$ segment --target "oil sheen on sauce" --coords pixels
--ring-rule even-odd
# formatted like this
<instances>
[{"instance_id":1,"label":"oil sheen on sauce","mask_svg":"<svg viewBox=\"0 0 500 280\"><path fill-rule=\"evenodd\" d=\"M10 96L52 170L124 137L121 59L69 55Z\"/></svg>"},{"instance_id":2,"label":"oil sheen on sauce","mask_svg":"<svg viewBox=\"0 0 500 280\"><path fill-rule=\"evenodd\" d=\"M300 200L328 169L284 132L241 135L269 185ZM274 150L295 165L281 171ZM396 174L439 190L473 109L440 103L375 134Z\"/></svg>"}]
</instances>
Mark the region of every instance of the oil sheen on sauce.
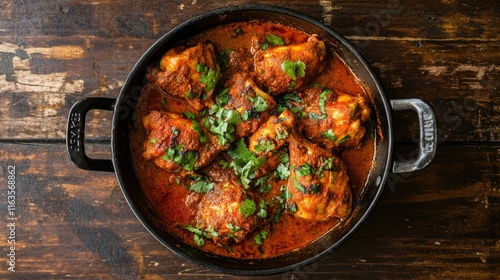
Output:
<instances>
[{"instance_id":1,"label":"oil sheen on sauce","mask_svg":"<svg viewBox=\"0 0 500 280\"><path fill-rule=\"evenodd\" d=\"M187 243L194 247L199 247L194 243L192 233L182 228L196 216L196 211L185 202L190 200L193 193L187 189L175 173L164 171L142 157L143 143L147 138L147 134L141 122L142 117L152 110L166 110L173 113L181 114L192 109L183 102L170 97L164 94L155 85L147 85L143 90L135 114L135 123L131 133L130 144L133 160L133 166L141 187L155 210L162 219L167 230ZM333 219L324 222L312 221L296 218L292 214L284 213L277 224L263 226L269 233L262 245L258 246L251 237L245 241L226 247L220 247L209 241L200 249L222 256L250 259L271 257L302 248L336 226L341 221ZM251 38L253 34L264 33L278 34L289 41L298 43L306 40L310 36L301 31L280 25L269 23L250 22L229 24L206 31L190 39L186 44L192 44L209 40L213 43L218 50L246 48L251 44ZM373 128L366 124L367 131L361 148L344 151L340 156L347 167L353 198L353 208L356 204L356 199L362 191L373 163L374 151ZM367 95L353 74L339 57L329 50L326 71L320 74L316 81L335 91L346 93L352 95ZM232 35L239 29L253 31L242 34L236 38ZM278 195L272 191L268 196ZM279 186L273 186L272 190L279 189Z\"/></svg>"}]
</instances>

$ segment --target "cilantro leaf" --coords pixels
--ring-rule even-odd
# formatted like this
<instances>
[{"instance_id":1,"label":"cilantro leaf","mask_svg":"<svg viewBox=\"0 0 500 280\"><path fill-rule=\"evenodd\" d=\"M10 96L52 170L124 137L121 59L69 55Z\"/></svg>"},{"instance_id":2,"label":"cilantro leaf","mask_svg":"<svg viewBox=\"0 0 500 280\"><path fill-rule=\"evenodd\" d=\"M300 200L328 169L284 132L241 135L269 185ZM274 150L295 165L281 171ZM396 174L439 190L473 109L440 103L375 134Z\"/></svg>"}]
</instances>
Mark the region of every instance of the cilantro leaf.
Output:
<instances>
[{"instance_id":1,"label":"cilantro leaf","mask_svg":"<svg viewBox=\"0 0 500 280\"><path fill-rule=\"evenodd\" d=\"M304 163L306 164L297 168L297 174L299 177L303 177L305 176L314 174L314 168L308 163Z\"/></svg>"},{"instance_id":2,"label":"cilantro leaf","mask_svg":"<svg viewBox=\"0 0 500 280\"><path fill-rule=\"evenodd\" d=\"M247 198L247 199L244 200L240 206L239 210L242 215L246 218L247 218L253 214L254 214L257 209L256 206L255 202L252 200Z\"/></svg>"},{"instance_id":3,"label":"cilantro leaf","mask_svg":"<svg viewBox=\"0 0 500 280\"><path fill-rule=\"evenodd\" d=\"M279 36L272 34L268 34L270 35L265 35L266 41L271 44L276 46L285 45L285 43L283 39Z\"/></svg>"},{"instance_id":4,"label":"cilantro leaf","mask_svg":"<svg viewBox=\"0 0 500 280\"><path fill-rule=\"evenodd\" d=\"M208 142L208 138L204 133L200 125L199 124L196 120L193 120L192 123L192 127L194 131L198 134L200 142L204 143Z\"/></svg>"},{"instance_id":5,"label":"cilantro leaf","mask_svg":"<svg viewBox=\"0 0 500 280\"><path fill-rule=\"evenodd\" d=\"M306 64L301 61L300 60L296 62L285 60L282 64L282 68L289 77L294 81L296 80L298 76L302 78L305 76Z\"/></svg>"},{"instance_id":6,"label":"cilantro leaf","mask_svg":"<svg viewBox=\"0 0 500 280\"><path fill-rule=\"evenodd\" d=\"M227 151L229 155L233 160L230 164L236 174L240 176L241 182L245 188L248 188L250 182L255 176L255 171L266 161L266 157L256 157L247 147L242 137L238 142L234 143Z\"/></svg>"},{"instance_id":7,"label":"cilantro leaf","mask_svg":"<svg viewBox=\"0 0 500 280\"><path fill-rule=\"evenodd\" d=\"M325 107L326 97L333 92L333 91L329 89L325 89L320 93L319 100L319 104L320 110L323 115L326 115L326 111Z\"/></svg>"},{"instance_id":8,"label":"cilantro leaf","mask_svg":"<svg viewBox=\"0 0 500 280\"><path fill-rule=\"evenodd\" d=\"M286 139L289 135L288 131L284 129L282 130L281 130L277 128L276 127L276 132L277 138L278 140L282 140Z\"/></svg>"},{"instance_id":9,"label":"cilantro leaf","mask_svg":"<svg viewBox=\"0 0 500 280\"><path fill-rule=\"evenodd\" d=\"M276 170L276 173L279 178L283 180L288 178L290 174L290 170L289 170L288 166L282 163L280 164L279 164Z\"/></svg>"},{"instance_id":10,"label":"cilantro leaf","mask_svg":"<svg viewBox=\"0 0 500 280\"><path fill-rule=\"evenodd\" d=\"M203 64L196 64L195 69L197 72L201 73L199 80L206 86L205 90L208 91L212 90L216 85L220 77L220 71L209 68L207 65Z\"/></svg>"},{"instance_id":11,"label":"cilantro leaf","mask_svg":"<svg viewBox=\"0 0 500 280\"><path fill-rule=\"evenodd\" d=\"M262 231L255 235L254 240L255 244L260 245L262 245L262 241L266 239L268 234L268 232L264 230L262 230Z\"/></svg>"},{"instance_id":12,"label":"cilantro leaf","mask_svg":"<svg viewBox=\"0 0 500 280\"><path fill-rule=\"evenodd\" d=\"M322 136L331 141L335 141L337 138L335 134L332 130L333 129L329 129L328 131L320 133L322 134Z\"/></svg>"},{"instance_id":13,"label":"cilantro leaf","mask_svg":"<svg viewBox=\"0 0 500 280\"><path fill-rule=\"evenodd\" d=\"M261 200L259 204L259 208L257 212L257 216L262 218L266 218L267 216L267 202L265 200Z\"/></svg>"},{"instance_id":14,"label":"cilantro leaf","mask_svg":"<svg viewBox=\"0 0 500 280\"><path fill-rule=\"evenodd\" d=\"M199 193L206 193L214 188L214 183L209 180L208 177L204 176L197 176L193 179L195 179L195 181L189 188L190 191L193 191Z\"/></svg>"},{"instance_id":15,"label":"cilantro leaf","mask_svg":"<svg viewBox=\"0 0 500 280\"><path fill-rule=\"evenodd\" d=\"M255 151L257 151L259 153L266 153L272 151L275 147L275 145L271 140L267 139L260 139L257 145L255 145Z\"/></svg>"},{"instance_id":16,"label":"cilantro leaf","mask_svg":"<svg viewBox=\"0 0 500 280\"><path fill-rule=\"evenodd\" d=\"M255 111L260 113L266 111L268 107L268 105L267 101L263 98L259 96L258 96L254 99L256 100L252 100L253 104L253 109L254 107Z\"/></svg>"},{"instance_id":17,"label":"cilantro leaf","mask_svg":"<svg viewBox=\"0 0 500 280\"><path fill-rule=\"evenodd\" d=\"M307 193L306 190L298 181L296 177L293 177L293 182L296 189L302 193Z\"/></svg>"}]
</instances>

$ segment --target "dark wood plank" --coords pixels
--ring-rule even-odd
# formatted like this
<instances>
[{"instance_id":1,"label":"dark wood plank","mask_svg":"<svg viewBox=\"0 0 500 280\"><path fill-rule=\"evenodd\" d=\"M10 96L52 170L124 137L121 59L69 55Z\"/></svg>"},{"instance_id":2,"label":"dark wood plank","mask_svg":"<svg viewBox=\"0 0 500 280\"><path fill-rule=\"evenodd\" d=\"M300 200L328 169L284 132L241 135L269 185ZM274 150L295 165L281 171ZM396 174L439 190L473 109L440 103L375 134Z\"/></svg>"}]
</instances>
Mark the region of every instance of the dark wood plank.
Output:
<instances>
[{"instance_id":1,"label":"dark wood plank","mask_svg":"<svg viewBox=\"0 0 500 280\"><path fill-rule=\"evenodd\" d=\"M420 48L412 41L399 41L373 40L362 52L379 77L389 99L421 98L430 102L437 116L441 142L482 141L500 141L500 96L498 90L500 79L500 56L498 42L453 42L425 41ZM55 44L48 47L35 47L25 48L2 43L6 53L12 55L14 72L12 80L0 80L3 92L0 102L0 119L4 125L0 127L0 138L5 139L64 139L69 108L79 99L89 96L100 96L117 97L121 86L132 66L153 40L131 39L127 45L122 45L124 39L94 39L90 49L83 50L84 39L78 36L53 40L49 37L38 38L40 44ZM109 137L111 114L93 110L87 133L89 138ZM398 114L396 121L396 138L401 141L409 141L415 138L418 123L406 114ZM15 56L16 51L32 58L25 61ZM52 53L53 48L60 50L59 54ZM461 54L457 55L457 47Z\"/></svg>"},{"instance_id":2,"label":"dark wood plank","mask_svg":"<svg viewBox=\"0 0 500 280\"><path fill-rule=\"evenodd\" d=\"M499 242L500 226L497 222L500 218L500 147L496 145L446 145L439 149L436 159L428 169L404 175L391 175L378 205L358 232L340 248L321 261L293 272L278 276L283 279L321 278L325 279L378 278L390 275L392 279L404 279L421 277L483 279L493 279L500 262ZM108 278L195 279L202 276L232 278L199 267L177 256L161 246L138 222L126 203L113 173L83 171L69 164L64 145L60 144L26 145L0 144L0 157L2 161L1 185L5 185L7 165L16 165L17 175L16 181L17 189L16 211L18 226L16 230L17 273L9 274L5 267L0 270L0 277L14 279L37 279L62 278L66 276L104 279ZM103 145L93 145L93 155L106 157L109 149ZM2 215L6 215L5 188L0 194ZM2 239L0 246L6 248L6 241ZM4 227L0 234L9 234Z\"/></svg>"}]
</instances>

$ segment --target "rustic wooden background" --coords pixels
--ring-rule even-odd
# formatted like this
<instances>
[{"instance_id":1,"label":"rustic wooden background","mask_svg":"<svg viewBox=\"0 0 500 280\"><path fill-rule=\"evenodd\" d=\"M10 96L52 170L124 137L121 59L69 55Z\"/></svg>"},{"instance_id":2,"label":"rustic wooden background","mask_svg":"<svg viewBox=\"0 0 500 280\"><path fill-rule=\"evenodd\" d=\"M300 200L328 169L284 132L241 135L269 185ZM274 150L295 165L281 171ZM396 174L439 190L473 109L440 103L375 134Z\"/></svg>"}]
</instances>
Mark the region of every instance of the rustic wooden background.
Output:
<instances>
[{"instance_id":1,"label":"rustic wooden background","mask_svg":"<svg viewBox=\"0 0 500 280\"><path fill-rule=\"evenodd\" d=\"M187 0L163 1L124 1L0 0L0 220L0 279L53 279L72 278L95 279L237 279L242 278L208 271L181 258L164 248L141 226L127 206L113 173L83 171L70 163L65 144L65 131L69 108L75 101L88 96L116 97L129 71L143 52L165 32L196 15L222 6L248 3L236 0L222 1ZM267 0L253 2L288 7L302 12L324 22L355 43L379 76L389 98L423 98L431 103L438 117L439 143L437 157L430 168L409 174L391 175L378 205L365 224L346 244L322 260L299 270L265 279L496 279L500 271L500 5L498 1L443 0L421 1L414 0L302 1ZM93 111L86 132L88 153L93 157L110 158L110 112ZM412 113L394 113L396 139L400 153L408 153L415 144L417 124ZM16 166L15 237L15 272L9 271L9 258L8 165Z\"/></svg>"}]
</instances>

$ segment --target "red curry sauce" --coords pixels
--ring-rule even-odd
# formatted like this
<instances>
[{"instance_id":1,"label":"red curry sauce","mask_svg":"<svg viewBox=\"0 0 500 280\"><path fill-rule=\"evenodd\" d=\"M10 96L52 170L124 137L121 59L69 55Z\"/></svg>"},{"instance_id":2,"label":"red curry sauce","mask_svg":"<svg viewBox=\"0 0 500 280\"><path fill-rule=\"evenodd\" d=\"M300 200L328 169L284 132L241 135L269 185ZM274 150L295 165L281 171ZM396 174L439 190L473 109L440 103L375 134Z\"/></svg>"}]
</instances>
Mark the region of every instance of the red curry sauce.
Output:
<instances>
[{"instance_id":1,"label":"red curry sauce","mask_svg":"<svg viewBox=\"0 0 500 280\"><path fill-rule=\"evenodd\" d=\"M181 100L176 99L164 94L157 86L150 84L144 88L135 113L135 127L131 134L131 148L135 173L144 192L170 232L179 237L187 244L218 255L249 259L271 257L302 248L320 237L339 223L341 219L333 218L326 221L307 220L295 217L292 213L283 212L278 223L271 223L263 225L259 230L264 229L269 233L261 245L257 245L251 236L242 242L221 246L207 240L201 248L193 240L193 233L182 227L192 222L196 214L189 205L189 201L195 194L186 187L184 180L179 177L177 173L160 169L153 163L147 160L141 155L144 150L144 142L148 140L148 135L141 121L144 116L153 110L182 114L193 109ZM198 35L184 43L191 45L200 42L211 41L217 50L222 50L246 48L252 44L252 37L261 34L274 34L281 37L290 44L305 42L310 35L289 27L270 23L249 22L251 23L237 23L221 26ZM372 166L374 155L374 144L371 136L373 129L366 122L365 126L367 130L361 147L356 149L350 149L337 153L346 166L353 197L353 207L363 188ZM355 96L367 96L357 79L341 59L335 53L327 43L328 53L326 60L327 66L315 79L315 83L322 84L336 92L340 92ZM279 194L280 186L273 186L264 198L271 200Z\"/></svg>"}]
</instances>

